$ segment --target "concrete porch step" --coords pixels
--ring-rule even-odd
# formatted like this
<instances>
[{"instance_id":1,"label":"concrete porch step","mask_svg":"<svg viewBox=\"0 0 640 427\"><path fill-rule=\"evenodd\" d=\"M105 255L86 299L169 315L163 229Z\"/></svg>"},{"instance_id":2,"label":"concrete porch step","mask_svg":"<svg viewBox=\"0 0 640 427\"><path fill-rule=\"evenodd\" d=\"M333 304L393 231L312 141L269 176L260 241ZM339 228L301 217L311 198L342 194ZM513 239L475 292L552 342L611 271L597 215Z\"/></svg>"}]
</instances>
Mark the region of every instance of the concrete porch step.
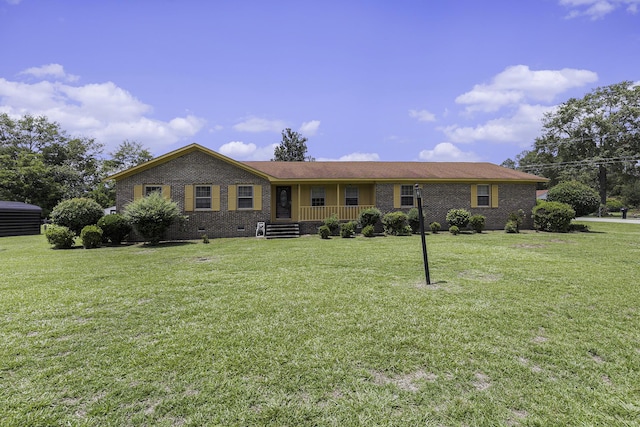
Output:
<instances>
[{"instance_id":1,"label":"concrete porch step","mask_svg":"<svg viewBox=\"0 0 640 427\"><path fill-rule=\"evenodd\" d=\"M265 236L267 239L282 238L295 238L300 236L299 225L298 223L284 223L280 224L266 224L266 231Z\"/></svg>"}]
</instances>

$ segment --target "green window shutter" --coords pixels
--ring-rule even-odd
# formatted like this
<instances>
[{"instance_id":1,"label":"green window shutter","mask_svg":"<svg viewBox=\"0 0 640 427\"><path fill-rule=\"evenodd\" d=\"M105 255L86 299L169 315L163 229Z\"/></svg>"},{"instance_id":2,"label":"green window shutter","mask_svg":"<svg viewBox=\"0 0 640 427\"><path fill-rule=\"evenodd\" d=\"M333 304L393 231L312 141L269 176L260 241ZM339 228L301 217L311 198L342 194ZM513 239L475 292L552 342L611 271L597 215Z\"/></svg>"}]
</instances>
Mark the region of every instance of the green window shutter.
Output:
<instances>
[{"instance_id":1,"label":"green window shutter","mask_svg":"<svg viewBox=\"0 0 640 427\"><path fill-rule=\"evenodd\" d=\"M499 200L498 185L492 185L491 188L491 207L494 208L498 208L499 202Z\"/></svg>"},{"instance_id":2,"label":"green window shutter","mask_svg":"<svg viewBox=\"0 0 640 427\"><path fill-rule=\"evenodd\" d=\"M235 211L237 208L237 187L234 185L229 185L228 188L228 210L231 211Z\"/></svg>"},{"instance_id":3,"label":"green window shutter","mask_svg":"<svg viewBox=\"0 0 640 427\"><path fill-rule=\"evenodd\" d=\"M135 185L134 187L133 201L141 199L143 196L143 186L141 185Z\"/></svg>"},{"instance_id":4,"label":"green window shutter","mask_svg":"<svg viewBox=\"0 0 640 427\"><path fill-rule=\"evenodd\" d=\"M471 208L477 208L478 206L477 187L477 185L471 185Z\"/></svg>"},{"instance_id":5,"label":"green window shutter","mask_svg":"<svg viewBox=\"0 0 640 427\"><path fill-rule=\"evenodd\" d=\"M211 206L213 211L220 211L220 186L218 185L212 185L212 192L211 190L212 196L212 201Z\"/></svg>"},{"instance_id":6,"label":"green window shutter","mask_svg":"<svg viewBox=\"0 0 640 427\"><path fill-rule=\"evenodd\" d=\"M401 208L401 185L399 184L395 184L393 190L393 200L394 208L398 209Z\"/></svg>"},{"instance_id":7,"label":"green window shutter","mask_svg":"<svg viewBox=\"0 0 640 427\"><path fill-rule=\"evenodd\" d=\"M194 210L194 186L192 185L185 185L185 198L184 202L185 208L185 212L190 212Z\"/></svg>"},{"instance_id":8,"label":"green window shutter","mask_svg":"<svg viewBox=\"0 0 640 427\"><path fill-rule=\"evenodd\" d=\"M262 209L262 186L260 185L255 185L253 186L254 200L254 210L259 211L263 210Z\"/></svg>"}]
</instances>

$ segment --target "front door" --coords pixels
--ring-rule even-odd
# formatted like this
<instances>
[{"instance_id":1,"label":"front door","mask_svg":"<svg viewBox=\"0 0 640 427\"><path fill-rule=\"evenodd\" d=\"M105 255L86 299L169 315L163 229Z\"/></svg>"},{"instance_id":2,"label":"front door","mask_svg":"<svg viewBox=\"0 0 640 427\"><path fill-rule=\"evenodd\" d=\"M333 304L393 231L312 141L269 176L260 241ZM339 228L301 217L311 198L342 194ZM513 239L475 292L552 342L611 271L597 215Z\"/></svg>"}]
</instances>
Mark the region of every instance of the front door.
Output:
<instances>
[{"instance_id":1,"label":"front door","mask_svg":"<svg viewBox=\"0 0 640 427\"><path fill-rule=\"evenodd\" d=\"M291 186L276 186L276 219L291 219L292 191Z\"/></svg>"}]
</instances>

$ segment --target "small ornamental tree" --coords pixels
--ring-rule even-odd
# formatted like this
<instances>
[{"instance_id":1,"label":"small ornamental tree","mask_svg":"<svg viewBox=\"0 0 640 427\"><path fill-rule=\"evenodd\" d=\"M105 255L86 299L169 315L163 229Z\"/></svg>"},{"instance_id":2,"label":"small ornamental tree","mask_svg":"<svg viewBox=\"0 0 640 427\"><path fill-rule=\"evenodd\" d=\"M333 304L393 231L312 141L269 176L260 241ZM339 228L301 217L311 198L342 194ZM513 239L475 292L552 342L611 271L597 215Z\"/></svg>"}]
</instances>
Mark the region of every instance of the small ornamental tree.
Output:
<instances>
[{"instance_id":1,"label":"small ornamental tree","mask_svg":"<svg viewBox=\"0 0 640 427\"><path fill-rule=\"evenodd\" d=\"M452 209L448 211L446 216L446 220L450 226L455 226L461 229L466 228L469 223L471 216L470 212L464 209Z\"/></svg>"},{"instance_id":2,"label":"small ornamental tree","mask_svg":"<svg viewBox=\"0 0 640 427\"><path fill-rule=\"evenodd\" d=\"M124 217L132 226L137 233L146 241L153 245L158 244L171 225L175 223L184 221L186 218L181 215L178 205L174 202L163 197L160 193L154 192L148 196L137 200L128 204L124 210Z\"/></svg>"},{"instance_id":3,"label":"small ornamental tree","mask_svg":"<svg viewBox=\"0 0 640 427\"><path fill-rule=\"evenodd\" d=\"M68 228L78 236L83 228L88 225L95 225L104 214L103 208L93 199L85 198L75 198L63 201L56 205L51 213L50 217L52 224L63 226Z\"/></svg>"},{"instance_id":4,"label":"small ornamental tree","mask_svg":"<svg viewBox=\"0 0 640 427\"><path fill-rule=\"evenodd\" d=\"M583 216L597 211L600 205L600 199L597 191L586 185L577 181L566 181L558 184L550 189L547 195L547 201L552 202L559 202L568 204L574 209L576 217Z\"/></svg>"}]
</instances>

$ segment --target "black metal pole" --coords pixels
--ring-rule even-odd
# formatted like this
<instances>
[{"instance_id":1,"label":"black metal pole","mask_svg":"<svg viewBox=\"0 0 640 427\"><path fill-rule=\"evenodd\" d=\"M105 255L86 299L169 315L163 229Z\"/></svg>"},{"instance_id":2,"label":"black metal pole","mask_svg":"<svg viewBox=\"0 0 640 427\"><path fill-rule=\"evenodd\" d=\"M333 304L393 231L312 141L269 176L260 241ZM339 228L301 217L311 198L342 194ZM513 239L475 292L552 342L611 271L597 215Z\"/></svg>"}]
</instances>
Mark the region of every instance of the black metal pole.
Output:
<instances>
[{"instance_id":1,"label":"black metal pole","mask_svg":"<svg viewBox=\"0 0 640 427\"><path fill-rule=\"evenodd\" d=\"M425 272L426 281L427 285L431 285L428 263L428 258L426 246L425 232L424 225L424 221L422 207L422 201L421 192L417 183L415 186L417 198L418 209L420 226L421 240L422 244L423 260Z\"/></svg>"}]
</instances>

